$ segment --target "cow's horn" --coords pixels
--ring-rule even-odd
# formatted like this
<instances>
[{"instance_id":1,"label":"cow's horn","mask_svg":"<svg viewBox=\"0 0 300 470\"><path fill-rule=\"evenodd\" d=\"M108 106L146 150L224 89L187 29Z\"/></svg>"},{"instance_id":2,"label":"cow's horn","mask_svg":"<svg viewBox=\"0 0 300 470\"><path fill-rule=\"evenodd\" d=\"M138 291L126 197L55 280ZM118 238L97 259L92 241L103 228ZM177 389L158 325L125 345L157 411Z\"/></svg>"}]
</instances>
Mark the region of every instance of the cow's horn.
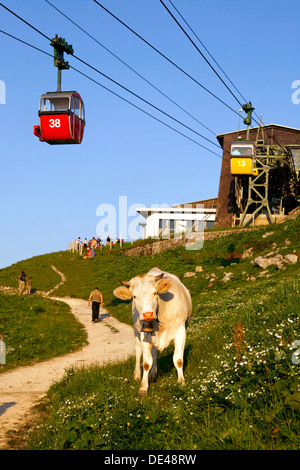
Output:
<instances>
[{"instance_id":1,"label":"cow's horn","mask_svg":"<svg viewBox=\"0 0 300 470\"><path fill-rule=\"evenodd\" d=\"M119 279L118 278L119 283L128 287L129 285L130 287L130 281L123 281Z\"/></svg>"},{"instance_id":2,"label":"cow's horn","mask_svg":"<svg viewBox=\"0 0 300 470\"><path fill-rule=\"evenodd\" d=\"M160 280L164 275L164 273L160 273L162 274L155 276L155 280L156 282Z\"/></svg>"}]
</instances>

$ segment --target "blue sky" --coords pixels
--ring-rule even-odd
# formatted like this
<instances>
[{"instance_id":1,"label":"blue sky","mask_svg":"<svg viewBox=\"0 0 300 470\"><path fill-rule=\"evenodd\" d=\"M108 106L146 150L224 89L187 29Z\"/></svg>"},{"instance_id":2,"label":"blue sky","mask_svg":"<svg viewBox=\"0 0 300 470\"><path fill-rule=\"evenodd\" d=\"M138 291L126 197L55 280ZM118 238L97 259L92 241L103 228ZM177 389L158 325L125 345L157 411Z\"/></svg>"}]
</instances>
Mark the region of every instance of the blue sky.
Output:
<instances>
[{"instance_id":1,"label":"blue sky","mask_svg":"<svg viewBox=\"0 0 300 470\"><path fill-rule=\"evenodd\" d=\"M38 123L38 107L41 94L56 90L57 71L51 58L0 33L1 68L0 113L1 148L0 157L0 268L36 255L67 249L70 241L78 236L91 238L103 220L96 208L114 207L118 221L120 196L126 204L128 224L137 218L132 213L133 205L174 204L217 196L221 165L220 158L150 117L71 69L62 73L62 90L77 90L83 98L86 109L86 127L83 143L79 145L52 146L40 142L33 134L33 126ZM251 100L258 115L262 113L264 124L274 123L299 128L300 105L292 103L293 82L300 79L299 38L299 1L269 0L243 2L232 0L171 0L247 101ZM110 54L43 0L3 0L2 3L49 37L62 36L74 47L74 54L194 130L217 144L216 134L237 130L239 123L238 116L174 67L109 15L92 0L48 0L107 48L193 116L189 116ZM172 19L159 0L98 0L107 8L153 45L236 111L240 106ZM221 156L221 149L142 102L72 57L66 56L69 63L110 89ZM0 7L0 29L5 31L51 54L53 50L46 39L4 9ZM164 3L178 16L169 1ZM237 98L241 98L229 83ZM202 122L213 134L197 122Z\"/></svg>"}]
</instances>

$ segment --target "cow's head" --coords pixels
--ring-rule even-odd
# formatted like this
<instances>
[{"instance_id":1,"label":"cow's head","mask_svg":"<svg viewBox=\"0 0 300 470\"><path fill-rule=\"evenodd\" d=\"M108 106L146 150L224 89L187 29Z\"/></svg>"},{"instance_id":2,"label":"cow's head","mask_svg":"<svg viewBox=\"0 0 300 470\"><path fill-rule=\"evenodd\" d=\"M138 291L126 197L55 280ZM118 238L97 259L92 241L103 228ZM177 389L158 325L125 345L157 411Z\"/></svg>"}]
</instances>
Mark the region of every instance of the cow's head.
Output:
<instances>
[{"instance_id":1,"label":"cow's head","mask_svg":"<svg viewBox=\"0 0 300 470\"><path fill-rule=\"evenodd\" d=\"M137 276L129 281L119 281L123 285L114 290L114 294L118 299L126 300L133 299L134 306L139 314L140 321L144 321L148 322L157 319L158 303L158 296L168 291L171 286L171 281L167 279L163 279L164 273L158 276L148 275Z\"/></svg>"}]
</instances>

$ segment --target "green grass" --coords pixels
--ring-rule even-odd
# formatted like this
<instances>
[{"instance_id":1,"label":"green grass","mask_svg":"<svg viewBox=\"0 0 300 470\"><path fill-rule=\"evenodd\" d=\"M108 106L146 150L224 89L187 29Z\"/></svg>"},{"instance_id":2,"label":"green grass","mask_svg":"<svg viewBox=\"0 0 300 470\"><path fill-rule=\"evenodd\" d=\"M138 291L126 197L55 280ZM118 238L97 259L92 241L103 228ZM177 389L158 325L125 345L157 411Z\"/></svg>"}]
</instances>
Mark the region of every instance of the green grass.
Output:
<instances>
[{"instance_id":1,"label":"green grass","mask_svg":"<svg viewBox=\"0 0 300 470\"><path fill-rule=\"evenodd\" d=\"M179 248L150 257L132 258L126 256L119 250L98 252L95 260L83 260L74 254L63 252L23 262L0 272L0 284L14 281L21 268L30 271L38 289L48 281L49 288L58 283L57 275L48 271L49 264L53 264L66 275L67 281L55 294L86 298L96 284L103 293L106 308L116 317L131 324L131 305L114 299L112 291L118 284L117 278L128 279L155 266L177 274L191 291L193 302L193 315L188 329L185 356L185 375L187 386L178 386L172 359L172 347L163 352L159 358L157 382L152 383L147 397L137 397L139 384L133 381L134 359L101 369L93 368L68 371L62 381L52 386L44 404L46 411L41 422L36 425L26 437L26 449L192 450L224 449L300 449L300 397L299 364L294 360L292 343L300 339L299 282L299 267L286 265L284 269L268 268L269 277L258 277L262 270L253 261L254 257L279 249L280 254L299 253L299 220L292 220L287 223L247 232L236 231L232 235L205 242L203 249L195 252ZM191 278L182 278L185 272L194 271L199 264L204 270ZM225 272L233 272L231 282L221 282ZM242 259L242 254L249 248L253 248L253 257ZM216 275L214 282L210 282L212 272ZM265 232L275 233L263 239ZM248 281L250 275L257 280ZM42 278L42 272L49 273Z\"/></svg>"},{"instance_id":2,"label":"green grass","mask_svg":"<svg viewBox=\"0 0 300 470\"><path fill-rule=\"evenodd\" d=\"M4 336L4 340L6 347L6 365L0 368L0 373L19 366L22 366L68 353L76 350L86 343L87 335L82 325L75 320L74 316L70 311L69 306L62 302L51 300L36 296L30 296L8 295L0 294L0 331Z\"/></svg>"},{"instance_id":3,"label":"green grass","mask_svg":"<svg viewBox=\"0 0 300 470\"><path fill-rule=\"evenodd\" d=\"M299 366L293 363L290 342L299 337L299 311L298 282L288 278L267 295L263 289L257 293L256 298L248 299L248 304L241 302L240 293L233 297L227 290L226 295L210 294L203 307L203 320L190 325L185 357L186 362L185 373L187 386L178 386L172 362L172 348L161 355L157 382L151 384L148 397L137 397L138 385L132 380L133 360L129 360L125 364L109 366L104 369L70 370L63 381L51 388L49 395L52 410L50 417L30 434L28 448L35 449L183 450L210 449L298 449L300 444L300 420ZM237 320L241 320L245 334L243 353L238 363L236 359L237 349L232 342Z\"/></svg>"}]
</instances>

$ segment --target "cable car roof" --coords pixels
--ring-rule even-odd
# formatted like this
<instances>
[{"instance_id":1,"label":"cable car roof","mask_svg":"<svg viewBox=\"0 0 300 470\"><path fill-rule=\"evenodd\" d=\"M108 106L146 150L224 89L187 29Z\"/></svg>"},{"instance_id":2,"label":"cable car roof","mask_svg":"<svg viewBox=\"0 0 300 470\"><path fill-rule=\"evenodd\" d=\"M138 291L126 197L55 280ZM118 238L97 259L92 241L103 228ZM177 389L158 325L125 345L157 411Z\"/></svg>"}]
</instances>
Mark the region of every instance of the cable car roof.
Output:
<instances>
[{"instance_id":1,"label":"cable car roof","mask_svg":"<svg viewBox=\"0 0 300 470\"><path fill-rule=\"evenodd\" d=\"M231 143L232 146L251 146L255 145L256 142L252 140L236 140Z\"/></svg>"},{"instance_id":2,"label":"cable car roof","mask_svg":"<svg viewBox=\"0 0 300 470\"><path fill-rule=\"evenodd\" d=\"M275 124L265 124L262 128L265 132L269 129L280 129L297 133L300 133L300 129L298 128L291 127ZM219 133L216 137L218 141L222 148L223 148L224 140L225 137L234 134L239 134L243 136L246 135L247 129L240 129L242 130L237 130L220 134ZM261 127L257 126L250 129L250 133L254 131L256 132Z\"/></svg>"},{"instance_id":3,"label":"cable car roof","mask_svg":"<svg viewBox=\"0 0 300 470\"><path fill-rule=\"evenodd\" d=\"M66 91L62 92L48 92L42 95L40 99L49 98L51 99L56 98L69 98L73 95L74 95L78 97L82 100L78 92L74 91Z\"/></svg>"}]
</instances>

